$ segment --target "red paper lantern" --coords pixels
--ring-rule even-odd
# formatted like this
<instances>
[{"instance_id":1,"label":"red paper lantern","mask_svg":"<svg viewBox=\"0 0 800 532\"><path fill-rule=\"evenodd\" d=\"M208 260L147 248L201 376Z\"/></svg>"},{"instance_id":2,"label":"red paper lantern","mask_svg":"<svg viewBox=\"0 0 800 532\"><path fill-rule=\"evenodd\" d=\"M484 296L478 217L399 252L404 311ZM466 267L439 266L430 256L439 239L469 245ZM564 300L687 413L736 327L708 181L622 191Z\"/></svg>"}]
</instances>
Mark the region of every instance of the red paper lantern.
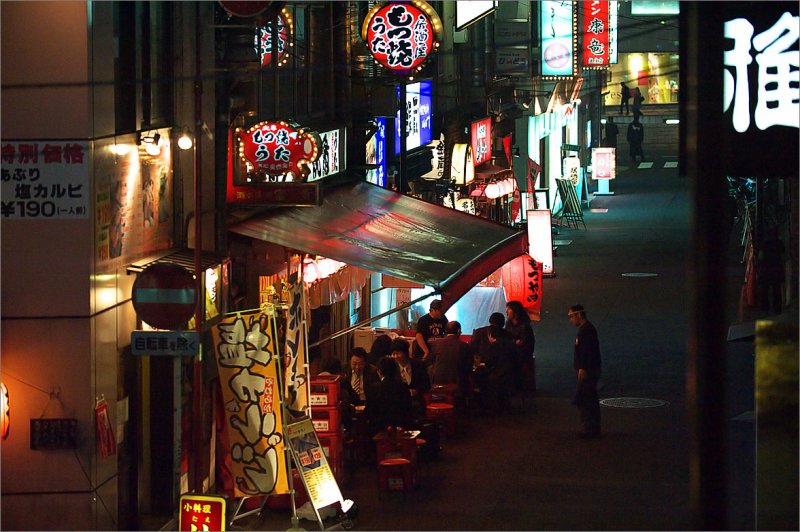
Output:
<instances>
[{"instance_id":1,"label":"red paper lantern","mask_svg":"<svg viewBox=\"0 0 800 532\"><path fill-rule=\"evenodd\" d=\"M502 268L502 281L507 302L514 300L520 301L532 319L538 320L540 315L542 294L542 263L535 261L530 255L526 254L509 261Z\"/></svg>"}]
</instances>

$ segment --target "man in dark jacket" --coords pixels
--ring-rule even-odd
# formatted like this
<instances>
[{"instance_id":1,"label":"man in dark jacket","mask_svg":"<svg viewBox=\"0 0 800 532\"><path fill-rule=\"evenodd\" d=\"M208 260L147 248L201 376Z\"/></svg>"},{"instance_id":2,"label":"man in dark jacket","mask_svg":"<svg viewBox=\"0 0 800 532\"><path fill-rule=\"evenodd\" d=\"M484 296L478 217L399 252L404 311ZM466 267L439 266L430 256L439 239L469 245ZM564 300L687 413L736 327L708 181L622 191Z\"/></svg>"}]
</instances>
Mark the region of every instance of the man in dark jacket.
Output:
<instances>
[{"instance_id":1,"label":"man in dark jacket","mask_svg":"<svg viewBox=\"0 0 800 532\"><path fill-rule=\"evenodd\" d=\"M629 125L627 131L627 137L630 147L631 162L636 162L636 156L640 157L641 161L640 162L644 160L643 147L644 126L640 122L638 116L634 116L633 120Z\"/></svg>"},{"instance_id":2,"label":"man in dark jacket","mask_svg":"<svg viewBox=\"0 0 800 532\"><path fill-rule=\"evenodd\" d=\"M573 364L577 374L577 388L573 402L580 410L584 430L578 436L584 438L595 438L600 436L601 430L601 417L597 386L601 373L601 358L597 331L593 324L587 320L583 305L574 305L569 308L568 315L570 322L579 328L575 339Z\"/></svg>"},{"instance_id":3,"label":"man in dark jacket","mask_svg":"<svg viewBox=\"0 0 800 532\"><path fill-rule=\"evenodd\" d=\"M389 357L384 357L378 361L378 373L380 381L372 386L367 395L364 414L366 418L370 435L374 435L391 427L400 427L407 428L411 427L413 421L410 391L407 385L400 379L397 362Z\"/></svg>"},{"instance_id":4,"label":"man in dark jacket","mask_svg":"<svg viewBox=\"0 0 800 532\"><path fill-rule=\"evenodd\" d=\"M363 348L355 347L350 354L350 364L343 376L341 387L349 394L350 398L351 404L355 406L364 404L366 398L366 394L373 384L377 383L379 379L375 368L370 365L367 361L367 353Z\"/></svg>"},{"instance_id":5,"label":"man in dark jacket","mask_svg":"<svg viewBox=\"0 0 800 532\"><path fill-rule=\"evenodd\" d=\"M430 343L430 365L431 371L430 376L433 385L457 385L456 399L458 404L462 405L469 392L468 382L472 366L472 350L468 344L460 339L461 335L461 324L457 321L450 321L445 328L446 337L432 339Z\"/></svg>"}]
</instances>

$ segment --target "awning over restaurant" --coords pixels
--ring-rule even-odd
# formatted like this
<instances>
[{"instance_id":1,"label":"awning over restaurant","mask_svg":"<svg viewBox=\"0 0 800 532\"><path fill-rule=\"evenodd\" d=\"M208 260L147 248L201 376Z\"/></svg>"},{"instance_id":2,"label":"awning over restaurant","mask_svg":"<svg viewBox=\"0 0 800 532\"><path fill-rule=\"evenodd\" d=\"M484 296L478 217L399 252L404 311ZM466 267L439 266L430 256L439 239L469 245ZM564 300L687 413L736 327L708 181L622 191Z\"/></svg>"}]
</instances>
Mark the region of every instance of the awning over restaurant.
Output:
<instances>
[{"instance_id":1,"label":"awning over restaurant","mask_svg":"<svg viewBox=\"0 0 800 532\"><path fill-rule=\"evenodd\" d=\"M446 307L452 305L473 286L510 260L527 252L527 234L482 218L406 196L365 182L347 184L325 191L322 207L283 207L231 226L230 231L249 237L279 244L292 249L323 256L360 267L433 287L440 293Z\"/></svg>"}]
</instances>

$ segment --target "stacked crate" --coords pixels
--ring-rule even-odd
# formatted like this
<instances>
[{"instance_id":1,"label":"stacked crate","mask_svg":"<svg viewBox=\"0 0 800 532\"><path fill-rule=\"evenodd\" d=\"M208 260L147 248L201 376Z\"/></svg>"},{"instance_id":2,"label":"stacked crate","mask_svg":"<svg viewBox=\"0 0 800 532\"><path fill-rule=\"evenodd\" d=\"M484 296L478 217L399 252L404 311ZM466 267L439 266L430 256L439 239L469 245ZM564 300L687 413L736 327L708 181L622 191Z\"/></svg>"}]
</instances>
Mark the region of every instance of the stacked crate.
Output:
<instances>
[{"instance_id":1,"label":"stacked crate","mask_svg":"<svg viewBox=\"0 0 800 532\"><path fill-rule=\"evenodd\" d=\"M311 419L322 447L335 478L341 482L341 476L344 470L344 429L341 421L340 376L336 375L319 375L311 378Z\"/></svg>"}]
</instances>

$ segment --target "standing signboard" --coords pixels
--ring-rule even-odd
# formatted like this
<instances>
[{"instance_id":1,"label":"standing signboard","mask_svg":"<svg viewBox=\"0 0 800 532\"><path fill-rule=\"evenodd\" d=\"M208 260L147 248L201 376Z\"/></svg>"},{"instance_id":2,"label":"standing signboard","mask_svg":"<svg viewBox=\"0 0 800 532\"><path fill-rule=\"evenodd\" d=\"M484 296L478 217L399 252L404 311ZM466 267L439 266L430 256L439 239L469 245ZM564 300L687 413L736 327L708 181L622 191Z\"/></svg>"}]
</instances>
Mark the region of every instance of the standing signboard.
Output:
<instances>
[{"instance_id":1,"label":"standing signboard","mask_svg":"<svg viewBox=\"0 0 800 532\"><path fill-rule=\"evenodd\" d=\"M226 522L226 501L224 497L192 495L184 495L180 498L179 521L178 531L224 531Z\"/></svg>"},{"instance_id":2,"label":"standing signboard","mask_svg":"<svg viewBox=\"0 0 800 532\"><path fill-rule=\"evenodd\" d=\"M301 473L301 478L314 508L317 512L321 508L338 502L343 505L344 501L337 483L315 431L311 419L307 418L287 426L285 433L295 463Z\"/></svg>"}]
</instances>

